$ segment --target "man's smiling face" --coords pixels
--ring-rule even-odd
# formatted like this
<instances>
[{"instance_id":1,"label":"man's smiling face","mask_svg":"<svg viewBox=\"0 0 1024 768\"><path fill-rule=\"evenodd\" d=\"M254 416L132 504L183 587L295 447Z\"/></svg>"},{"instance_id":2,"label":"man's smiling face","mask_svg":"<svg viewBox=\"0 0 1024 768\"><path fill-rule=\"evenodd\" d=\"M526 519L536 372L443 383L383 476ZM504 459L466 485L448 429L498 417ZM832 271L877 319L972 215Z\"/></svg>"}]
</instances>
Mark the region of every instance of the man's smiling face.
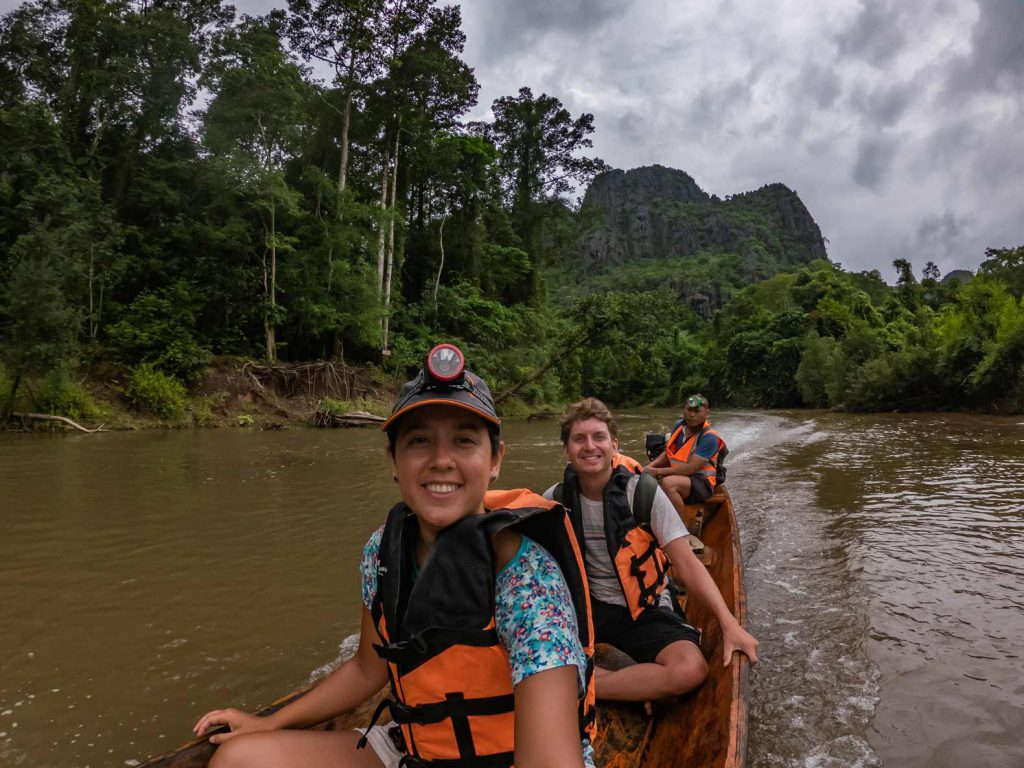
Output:
<instances>
[{"instance_id":1,"label":"man's smiling face","mask_svg":"<svg viewBox=\"0 0 1024 768\"><path fill-rule=\"evenodd\" d=\"M608 425L597 418L590 418L573 423L565 447L566 456L577 474L594 476L604 473L610 473L612 462L617 451L617 440L611 436Z\"/></svg>"}]
</instances>

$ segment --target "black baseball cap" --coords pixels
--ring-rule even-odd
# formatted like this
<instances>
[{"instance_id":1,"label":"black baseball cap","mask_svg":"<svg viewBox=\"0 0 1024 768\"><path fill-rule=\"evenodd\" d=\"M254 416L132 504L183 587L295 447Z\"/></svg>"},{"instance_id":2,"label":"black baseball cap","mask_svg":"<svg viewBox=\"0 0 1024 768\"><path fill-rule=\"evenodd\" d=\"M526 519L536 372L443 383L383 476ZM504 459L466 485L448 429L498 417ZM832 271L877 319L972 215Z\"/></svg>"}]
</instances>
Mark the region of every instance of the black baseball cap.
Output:
<instances>
[{"instance_id":1,"label":"black baseball cap","mask_svg":"<svg viewBox=\"0 0 1024 768\"><path fill-rule=\"evenodd\" d=\"M501 421L497 415L493 398L486 382L474 373L465 369L465 357L457 346L445 343L435 346L427 356L425 364L416 377L402 386L391 413L380 429L387 430L397 419L418 407L429 405L451 405L471 411L492 424L500 427Z\"/></svg>"}]
</instances>

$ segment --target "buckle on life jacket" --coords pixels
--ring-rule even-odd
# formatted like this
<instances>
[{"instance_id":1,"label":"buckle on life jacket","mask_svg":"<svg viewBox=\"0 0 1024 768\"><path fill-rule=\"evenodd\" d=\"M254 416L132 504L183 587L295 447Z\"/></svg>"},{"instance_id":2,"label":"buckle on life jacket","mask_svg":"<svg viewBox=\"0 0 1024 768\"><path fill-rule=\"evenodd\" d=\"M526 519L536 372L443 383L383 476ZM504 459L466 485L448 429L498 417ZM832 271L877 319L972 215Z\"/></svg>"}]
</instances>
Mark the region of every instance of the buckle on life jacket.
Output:
<instances>
[{"instance_id":1,"label":"buckle on life jacket","mask_svg":"<svg viewBox=\"0 0 1024 768\"><path fill-rule=\"evenodd\" d=\"M406 640L394 642L387 644L373 644L373 648L379 657L393 663L399 663L422 657L427 654L430 646L425 638L423 632Z\"/></svg>"}]
</instances>

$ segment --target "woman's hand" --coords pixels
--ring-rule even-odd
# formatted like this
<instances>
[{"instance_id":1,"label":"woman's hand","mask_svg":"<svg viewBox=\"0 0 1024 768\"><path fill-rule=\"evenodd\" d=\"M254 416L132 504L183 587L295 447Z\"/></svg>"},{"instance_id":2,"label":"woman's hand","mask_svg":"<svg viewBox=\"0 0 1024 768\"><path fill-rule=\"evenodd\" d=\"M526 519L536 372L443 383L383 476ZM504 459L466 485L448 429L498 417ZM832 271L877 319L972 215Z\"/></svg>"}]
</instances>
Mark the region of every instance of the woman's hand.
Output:
<instances>
[{"instance_id":1,"label":"woman's hand","mask_svg":"<svg viewBox=\"0 0 1024 768\"><path fill-rule=\"evenodd\" d=\"M220 744L242 733L249 733L274 729L272 722L267 718L254 715L232 708L227 709L209 711L201 717L193 729L197 736L203 736L208 729L227 725L229 731L212 735L209 739L210 743Z\"/></svg>"}]
</instances>

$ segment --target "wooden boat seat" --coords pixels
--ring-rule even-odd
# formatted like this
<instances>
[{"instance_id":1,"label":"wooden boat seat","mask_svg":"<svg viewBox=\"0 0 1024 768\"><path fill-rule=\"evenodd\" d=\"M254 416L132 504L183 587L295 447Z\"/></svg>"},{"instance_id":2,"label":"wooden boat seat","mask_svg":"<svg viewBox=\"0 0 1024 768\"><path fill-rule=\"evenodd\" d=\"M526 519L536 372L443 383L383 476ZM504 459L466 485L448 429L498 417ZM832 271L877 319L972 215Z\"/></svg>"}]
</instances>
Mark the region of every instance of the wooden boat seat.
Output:
<instances>
[{"instance_id":1,"label":"wooden boat seat","mask_svg":"<svg viewBox=\"0 0 1024 768\"><path fill-rule=\"evenodd\" d=\"M684 524L691 533L699 537L705 524L710 520L721 505L726 501L727 497L724 484L716 486L714 494L703 502L696 504L688 504L684 506L683 520Z\"/></svg>"},{"instance_id":2,"label":"wooden boat seat","mask_svg":"<svg viewBox=\"0 0 1024 768\"><path fill-rule=\"evenodd\" d=\"M690 534L688 537L688 541L693 552L699 557L705 552L705 545L696 535Z\"/></svg>"}]
</instances>

